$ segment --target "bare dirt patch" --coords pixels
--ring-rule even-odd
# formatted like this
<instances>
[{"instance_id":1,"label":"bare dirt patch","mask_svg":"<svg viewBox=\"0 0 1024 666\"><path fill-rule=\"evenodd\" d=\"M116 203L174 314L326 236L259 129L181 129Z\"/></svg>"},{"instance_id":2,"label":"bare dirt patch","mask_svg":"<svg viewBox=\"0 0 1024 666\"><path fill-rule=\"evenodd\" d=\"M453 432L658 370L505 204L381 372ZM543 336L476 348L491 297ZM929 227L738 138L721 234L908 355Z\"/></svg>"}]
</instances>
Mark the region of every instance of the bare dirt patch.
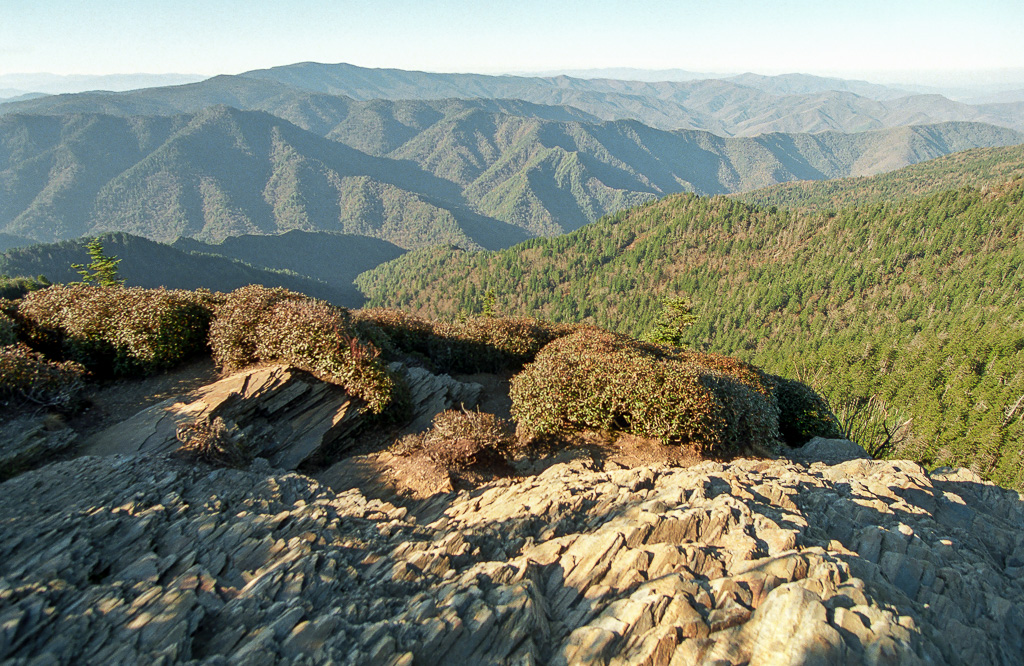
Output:
<instances>
[{"instance_id":1,"label":"bare dirt patch","mask_svg":"<svg viewBox=\"0 0 1024 666\"><path fill-rule=\"evenodd\" d=\"M170 371L149 377L115 380L90 385L84 395L84 407L68 418L67 425L78 433L82 440L92 434L129 418L145 408L169 398L187 395L200 388L217 380L219 375L211 358L202 358Z\"/></svg>"}]
</instances>

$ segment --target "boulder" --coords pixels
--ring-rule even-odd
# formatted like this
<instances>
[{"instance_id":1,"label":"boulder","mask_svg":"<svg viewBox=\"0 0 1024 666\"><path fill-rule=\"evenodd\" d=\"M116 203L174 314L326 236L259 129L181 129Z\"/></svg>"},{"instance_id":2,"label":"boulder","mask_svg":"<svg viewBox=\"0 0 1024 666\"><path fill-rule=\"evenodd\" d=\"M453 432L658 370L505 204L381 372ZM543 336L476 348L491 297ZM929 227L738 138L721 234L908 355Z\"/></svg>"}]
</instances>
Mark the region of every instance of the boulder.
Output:
<instances>
[{"instance_id":1,"label":"boulder","mask_svg":"<svg viewBox=\"0 0 1024 666\"><path fill-rule=\"evenodd\" d=\"M20 472L48 461L70 450L77 440L77 434L65 424L58 415L24 415L0 421L0 479L5 479Z\"/></svg>"},{"instance_id":2,"label":"boulder","mask_svg":"<svg viewBox=\"0 0 1024 666\"><path fill-rule=\"evenodd\" d=\"M228 425L237 427L242 434L246 450L252 455L268 459L275 467L293 469L324 447L337 443L357 427L364 410L361 402L349 396L342 388L318 380L306 372L281 364L245 369L195 391L185 402L172 398L141 411L133 417L89 437L84 444L83 453L93 455L132 454L137 453L157 454L170 452L181 446L175 434L178 428L201 419L223 418Z\"/></svg>"},{"instance_id":3,"label":"boulder","mask_svg":"<svg viewBox=\"0 0 1024 666\"><path fill-rule=\"evenodd\" d=\"M837 464L851 460L862 459L871 459L870 455L859 445L847 439L831 439L816 436L801 447L787 451L788 457L805 463L822 462L831 465Z\"/></svg>"}]
</instances>

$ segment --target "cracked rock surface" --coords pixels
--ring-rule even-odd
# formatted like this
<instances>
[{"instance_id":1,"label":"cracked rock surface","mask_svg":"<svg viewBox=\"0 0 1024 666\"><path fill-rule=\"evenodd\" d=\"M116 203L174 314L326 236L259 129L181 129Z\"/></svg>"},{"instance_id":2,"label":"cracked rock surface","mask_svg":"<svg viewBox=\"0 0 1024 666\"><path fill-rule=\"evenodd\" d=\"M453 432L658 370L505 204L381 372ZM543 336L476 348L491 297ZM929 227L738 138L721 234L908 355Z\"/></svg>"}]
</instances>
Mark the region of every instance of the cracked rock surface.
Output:
<instances>
[{"instance_id":1,"label":"cracked rock surface","mask_svg":"<svg viewBox=\"0 0 1024 666\"><path fill-rule=\"evenodd\" d=\"M908 462L852 460L834 466L765 460L595 471L582 462L558 465L522 481L503 480L405 507L366 498L356 489L333 490L299 474L272 469L261 459L246 471L195 466L163 456L84 457L27 473L0 485L0 658L8 663L419 664L798 664L1024 663L1024 506L1020 494L991 485L963 469L932 472Z\"/></svg>"}]
</instances>

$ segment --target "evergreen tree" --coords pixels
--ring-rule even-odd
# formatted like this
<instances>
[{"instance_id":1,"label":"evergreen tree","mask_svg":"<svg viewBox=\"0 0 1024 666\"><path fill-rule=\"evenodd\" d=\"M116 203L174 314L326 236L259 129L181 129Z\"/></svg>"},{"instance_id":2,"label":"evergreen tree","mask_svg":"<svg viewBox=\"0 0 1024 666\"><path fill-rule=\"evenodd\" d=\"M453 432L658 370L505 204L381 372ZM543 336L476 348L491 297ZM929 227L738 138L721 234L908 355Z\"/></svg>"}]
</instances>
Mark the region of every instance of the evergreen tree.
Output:
<instances>
[{"instance_id":1,"label":"evergreen tree","mask_svg":"<svg viewBox=\"0 0 1024 666\"><path fill-rule=\"evenodd\" d=\"M692 304L688 299L676 297L670 297L662 300L662 309L652 329L646 336L649 341L657 343L679 347L685 347L684 339L686 330L698 321L699 317L692 312L693 308Z\"/></svg>"},{"instance_id":2,"label":"evergreen tree","mask_svg":"<svg viewBox=\"0 0 1024 666\"><path fill-rule=\"evenodd\" d=\"M105 254L102 243L98 237L90 240L86 247L91 260L89 265L75 264L71 266L82 278L82 284L95 284L99 286L123 286L124 280L118 277L117 265L121 260L115 256L110 257Z\"/></svg>"}]
</instances>

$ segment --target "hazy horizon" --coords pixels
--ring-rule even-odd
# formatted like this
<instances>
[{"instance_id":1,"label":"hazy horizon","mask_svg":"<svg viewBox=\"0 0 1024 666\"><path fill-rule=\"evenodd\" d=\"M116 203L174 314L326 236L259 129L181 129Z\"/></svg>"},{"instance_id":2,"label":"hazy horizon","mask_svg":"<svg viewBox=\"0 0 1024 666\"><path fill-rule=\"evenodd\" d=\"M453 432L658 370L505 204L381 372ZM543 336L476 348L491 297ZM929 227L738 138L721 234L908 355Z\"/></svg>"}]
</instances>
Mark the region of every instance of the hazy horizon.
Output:
<instances>
[{"instance_id":1,"label":"hazy horizon","mask_svg":"<svg viewBox=\"0 0 1024 666\"><path fill-rule=\"evenodd\" d=\"M1024 80L1024 6L1015 0L992 0L981 10L961 0L909 0L897 4L881 0L829 3L789 0L766 3L749 0L724 0L718 3L645 1L627 5L609 0L551 2L524 0L511 8L462 0L444 0L438 3L295 0L257 7L242 0L185 0L172 4L59 0L44 3L10 0L0 12L0 75L43 72L66 76L180 72L208 77L308 61L436 72L506 73L619 68L758 74L804 73L884 83L956 84L990 78L989 84Z\"/></svg>"},{"instance_id":2,"label":"hazy horizon","mask_svg":"<svg viewBox=\"0 0 1024 666\"><path fill-rule=\"evenodd\" d=\"M1024 68L963 72L947 71L893 72L887 76L877 72L824 72L802 71L768 73L754 70L719 72L695 72L682 68L648 69L628 67L604 67L600 68L557 68L532 71L448 71L421 69L417 70L438 73L466 73L491 75L544 76L565 75L580 78L612 78L647 81L685 81L709 78L725 78L749 73L771 76L801 74L854 81L866 81L912 92L938 92L954 98L997 93L1003 91L1019 91L1024 89ZM98 74L77 74L63 75L50 72L14 72L0 75L0 98L7 98L29 93L62 94L99 90L124 91L141 88L194 83L226 72L207 74L164 72L117 72ZM287 66L297 63L281 63L275 66ZM417 68L391 68L415 70Z\"/></svg>"}]
</instances>

